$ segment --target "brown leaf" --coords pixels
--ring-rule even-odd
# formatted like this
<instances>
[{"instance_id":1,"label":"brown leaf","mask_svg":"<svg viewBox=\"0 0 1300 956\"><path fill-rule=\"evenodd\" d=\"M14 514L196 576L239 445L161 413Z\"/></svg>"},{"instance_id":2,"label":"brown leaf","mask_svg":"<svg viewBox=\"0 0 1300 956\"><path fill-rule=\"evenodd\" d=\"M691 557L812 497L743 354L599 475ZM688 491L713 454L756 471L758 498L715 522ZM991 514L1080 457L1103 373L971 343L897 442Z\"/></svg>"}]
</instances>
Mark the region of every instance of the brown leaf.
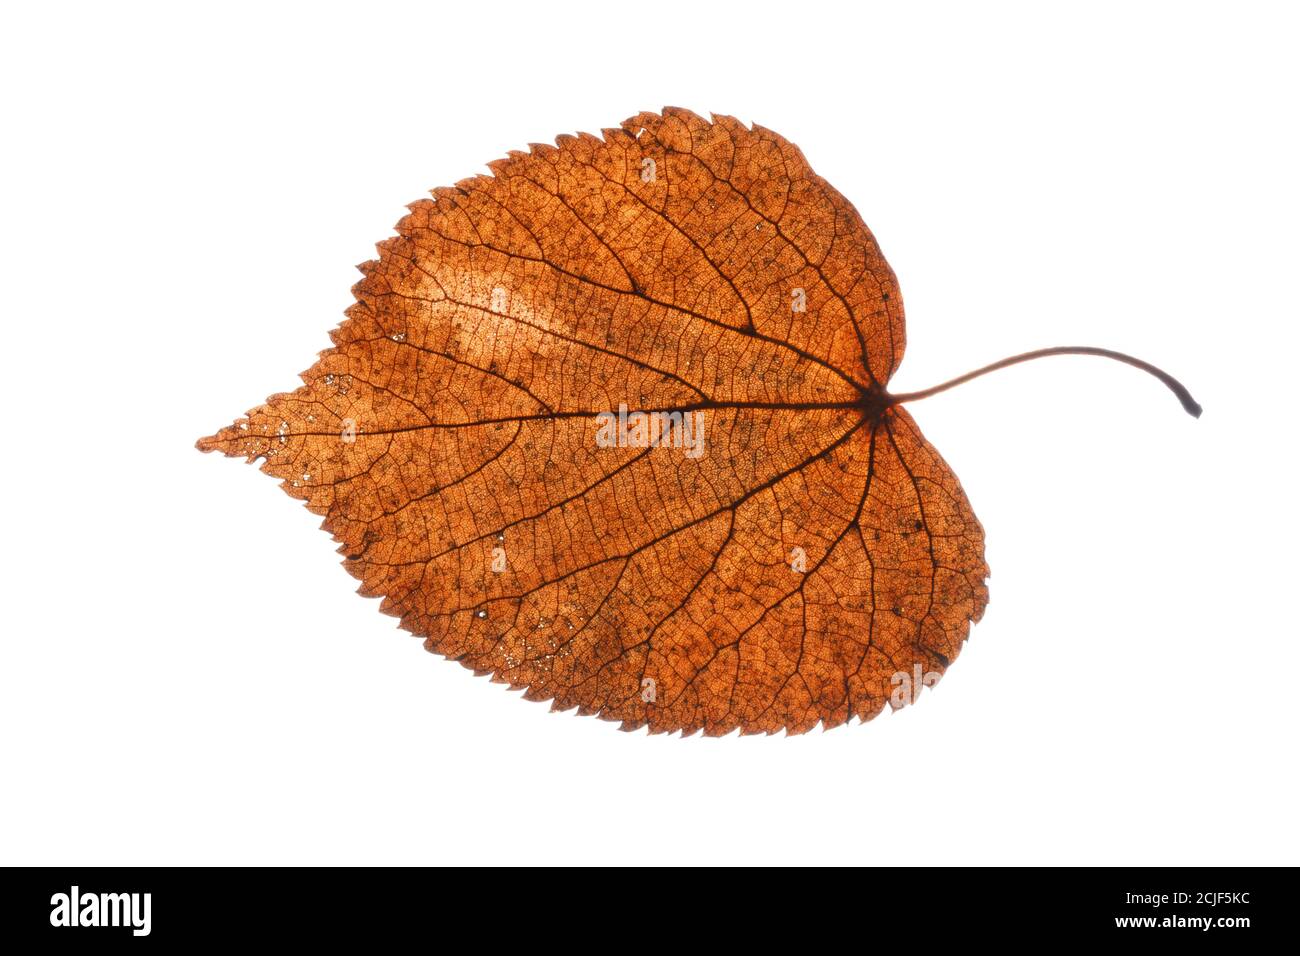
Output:
<instances>
[{"instance_id":1,"label":"brown leaf","mask_svg":"<svg viewBox=\"0 0 1300 956\"><path fill-rule=\"evenodd\" d=\"M876 716L890 701L899 706L948 668L987 602L982 531L954 474L884 389L904 354L903 306L894 275L853 206L811 170L797 147L764 128L669 108L636 116L601 136L567 136L491 164L493 175L473 177L415 203L354 288L356 303L296 392L278 395L198 446L254 460L324 519L362 588L434 650L541 700L654 731L797 732Z\"/></svg>"}]
</instances>

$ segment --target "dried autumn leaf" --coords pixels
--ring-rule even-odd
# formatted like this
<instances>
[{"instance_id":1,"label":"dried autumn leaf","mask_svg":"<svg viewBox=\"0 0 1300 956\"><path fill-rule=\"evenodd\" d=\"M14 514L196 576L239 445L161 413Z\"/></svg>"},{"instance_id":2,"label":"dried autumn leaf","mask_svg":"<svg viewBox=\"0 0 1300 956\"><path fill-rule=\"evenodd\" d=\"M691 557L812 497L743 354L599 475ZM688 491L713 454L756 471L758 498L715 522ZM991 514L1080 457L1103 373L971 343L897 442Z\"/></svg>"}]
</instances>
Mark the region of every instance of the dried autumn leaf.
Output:
<instances>
[{"instance_id":1,"label":"dried autumn leaf","mask_svg":"<svg viewBox=\"0 0 1300 956\"><path fill-rule=\"evenodd\" d=\"M253 460L323 519L362 588L435 651L543 701L654 731L795 732L873 717L946 671L988 601L982 530L955 476L885 387L904 356L904 311L894 275L852 204L812 171L798 149L770 130L669 108L636 116L600 137L573 135L490 164L493 175L473 177L414 204L354 289L356 301L298 390L276 396L198 446Z\"/></svg>"}]
</instances>

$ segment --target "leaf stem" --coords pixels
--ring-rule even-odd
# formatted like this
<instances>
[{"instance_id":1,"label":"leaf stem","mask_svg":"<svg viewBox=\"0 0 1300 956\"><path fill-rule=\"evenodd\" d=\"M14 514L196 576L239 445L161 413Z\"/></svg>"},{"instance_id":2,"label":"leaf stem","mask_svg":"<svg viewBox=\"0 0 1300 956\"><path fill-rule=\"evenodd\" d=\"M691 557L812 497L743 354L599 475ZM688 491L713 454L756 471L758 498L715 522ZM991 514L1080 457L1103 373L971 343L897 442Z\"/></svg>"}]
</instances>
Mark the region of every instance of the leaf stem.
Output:
<instances>
[{"instance_id":1,"label":"leaf stem","mask_svg":"<svg viewBox=\"0 0 1300 956\"><path fill-rule=\"evenodd\" d=\"M1203 409L1192 397L1187 388L1171 375L1145 361L1117 351L1087 346L1060 346L1036 350L1009 357L965 374L946 382L923 390L893 395L890 404L899 404L923 399L999 369L1044 357L1059 355L1085 355L1098 356L1122 362L1153 375L1166 385L1178 398L1184 409L1194 417L1200 417Z\"/></svg>"}]
</instances>

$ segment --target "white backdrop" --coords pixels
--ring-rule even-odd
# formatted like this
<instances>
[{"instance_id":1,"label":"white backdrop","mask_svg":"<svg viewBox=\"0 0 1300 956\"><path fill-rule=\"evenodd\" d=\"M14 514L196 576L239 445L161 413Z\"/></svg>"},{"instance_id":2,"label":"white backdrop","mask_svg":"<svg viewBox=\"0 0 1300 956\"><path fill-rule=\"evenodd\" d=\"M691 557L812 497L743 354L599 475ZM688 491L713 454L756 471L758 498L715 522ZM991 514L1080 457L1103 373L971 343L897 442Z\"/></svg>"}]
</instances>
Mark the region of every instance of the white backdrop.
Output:
<instances>
[{"instance_id":1,"label":"white backdrop","mask_svg":"<svg viewBox=\"0 0 1300 956\"><path fill-rule=\"evenodd\" d=\"M1295 13L1280 4L1017 4L677 3L572 5L22 5L0 14L4 303L3 642L0 646L0 863L191 863L1293 863L1297 860L1295 387L1300 151ZM919 389L1005 355L1052 344L1091 344L1133 352L1180 376L1207 410L1197 422L1152 378L1103 360L1061 357L1009 370L911 407L917 421L957 472L987 532L992 604L942 685L899 714L797 738L652 738L535 705L424 650L355 590L320 523L253 467L195 451L192 443L298 379L348 305L355 271L413 200L531 142L603 127L663 104L732 114L786 134L864 216L897 272L907 304L909 348L894 390Z\"/></svg>"}]
</instances>

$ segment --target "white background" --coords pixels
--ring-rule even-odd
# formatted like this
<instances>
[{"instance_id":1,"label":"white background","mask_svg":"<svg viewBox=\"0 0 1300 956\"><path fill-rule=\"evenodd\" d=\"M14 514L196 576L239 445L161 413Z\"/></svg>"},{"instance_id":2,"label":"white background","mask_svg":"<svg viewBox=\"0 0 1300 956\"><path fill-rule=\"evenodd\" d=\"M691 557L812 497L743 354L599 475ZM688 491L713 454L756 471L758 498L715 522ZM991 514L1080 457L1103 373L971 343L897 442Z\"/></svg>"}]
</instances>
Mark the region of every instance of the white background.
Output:
<instances>
[{"instance_id":1,"label":"white background","mask_svg":"<svg viewBox=\"0 0 1300 956\"><path fill-rule=\"evenodd\" d=\"M1287 7L1252 4L905 5L654 3L527 5L8 5L0 23L3 311L3 633L0 654L0 862L48 864L221 863L1297 863L1296 365L1298 184L1296 21ZM653 738L536 705L431 654L355 590L320 523L253 467L196 452L192 442L298 381L348 304L355 271L413 200L531 142L603 127L664 104L736 115L784 133L861 212L895 267L907 302L909 348L894 390L918 389L1005 355L1052 344L1091 344L1134 352L1181 377L1207 409L1197 422L1155 380L1105 360L1063 357L1012 369L912 407L915 417L961 478L987 533L992 604L942 686L899 714L797 738Z\"/></svg>"}]
</instances>

